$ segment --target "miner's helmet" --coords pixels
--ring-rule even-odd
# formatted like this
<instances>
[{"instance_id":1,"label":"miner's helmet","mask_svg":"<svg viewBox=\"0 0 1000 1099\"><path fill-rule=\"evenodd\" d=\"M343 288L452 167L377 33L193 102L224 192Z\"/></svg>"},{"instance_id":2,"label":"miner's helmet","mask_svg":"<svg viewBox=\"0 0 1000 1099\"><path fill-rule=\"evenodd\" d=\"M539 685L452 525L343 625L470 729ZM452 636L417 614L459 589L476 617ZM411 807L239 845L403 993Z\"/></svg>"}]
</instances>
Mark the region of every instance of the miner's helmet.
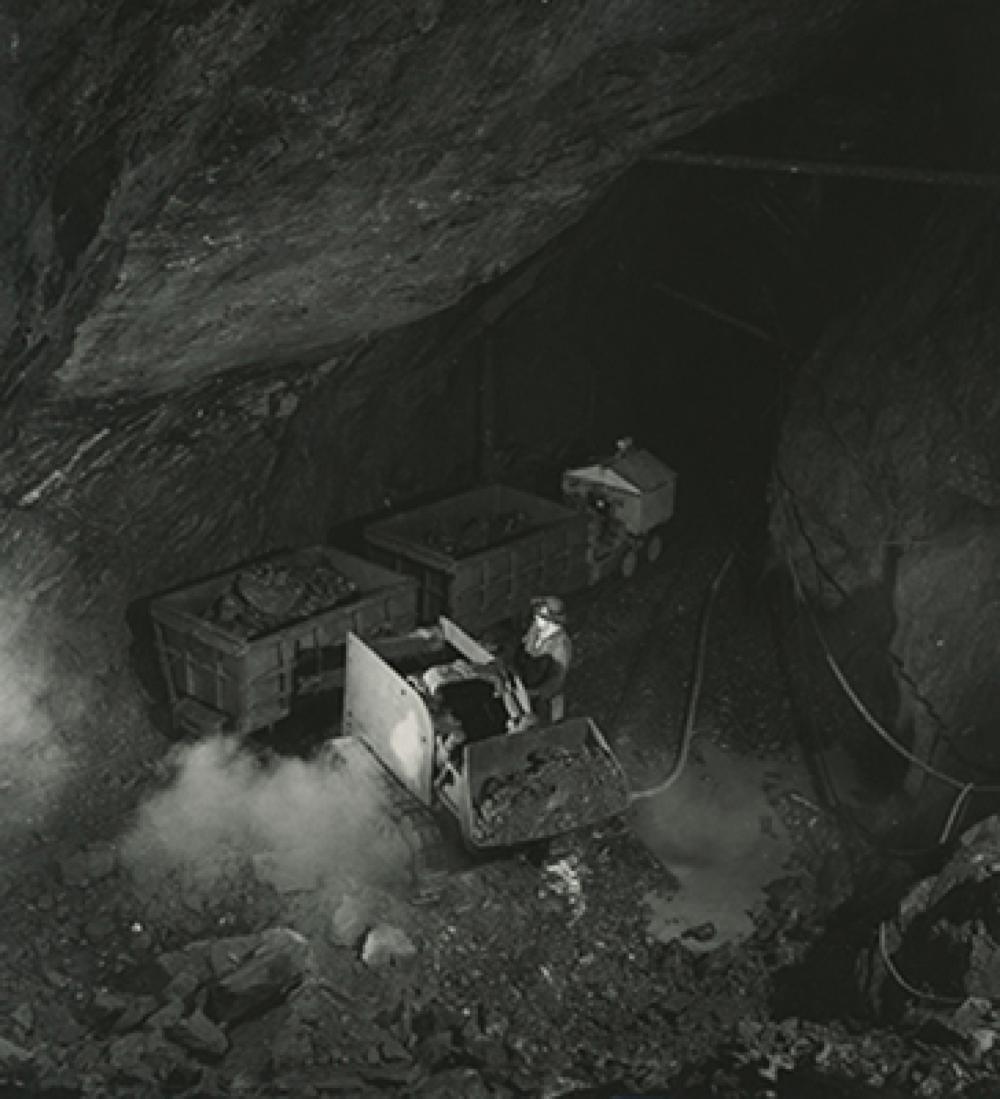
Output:
<instances>
[{"instance_id":1,"label":"miner's helmet","mask_svg":"<svg viewBox=\"0 0 1000 1099\"><path fill-rule=\"evenodd\" d=\"M563 601L559 596L539 596L532 600L532 608L534 615L548 620L560 625L564 625L566 621L566 609Z\"/></svg>"}]
</instances>

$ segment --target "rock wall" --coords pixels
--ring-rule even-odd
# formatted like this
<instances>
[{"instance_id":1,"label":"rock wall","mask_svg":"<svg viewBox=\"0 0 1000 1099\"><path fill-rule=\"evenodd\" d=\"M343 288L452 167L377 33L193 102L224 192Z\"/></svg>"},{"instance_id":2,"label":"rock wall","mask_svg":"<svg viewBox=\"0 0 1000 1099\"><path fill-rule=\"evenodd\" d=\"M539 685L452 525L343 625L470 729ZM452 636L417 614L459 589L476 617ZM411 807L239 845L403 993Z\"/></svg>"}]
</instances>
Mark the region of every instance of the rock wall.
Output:
<instances>
[{"instance_id":1,"label":"rock wall","mask_svg":"<svg viewBox=\"0 0 1000 1099\"><path fill-rule=\"evenodd\" d=\"M0 582L3 586L4 623L0 643L0 760L7 785L3 832L42 827L56 794L68 806L75 786L91 797L94 783L118 782L161 752L168 742L151 726L140 683L155 697L160 693L147 626L134 601L159 589L211 571L247 553L261 521L256 504L267 485L283 424L310 378L273 376L226 380L169 401L54 401L34 406L32 418L23 420L16 455L9 454L1 476L4 507L0 513Z\"/></svg>"},{"instance_id":2,"label":"rock wall","mask_svg":"<svg viewBox=\"0 0 1000 1099\"><path fill-rule=\"evenodd\" d=\"M993 740L1000 685L994 671L1000 639L1000 405L996 246L999 228L992 210L965 202L960 209L944 202L889 286L833 329L799 378L784 429L772 492L771 533L779 554L790 562L817 608L843 661L883 629L886 608L892 615L881 654L854 664L855 683L879 720L915 750L963 780L983 775L996 762ZM907 781L914 792L922 783L916 768ZM889 671L893 689L883 689Z\"/></svg>"},{"instance_id":3,"label":"rock wall","mask_svg":"<svg viewBox=\"0 0 1000 1099\"><path fill-rule=\"evenodd\" d=\"M399 326L442 309L527 256L583 213L605 186L651 148L795 79L857 18L893 9L892 1L828 0L806 9L791 0L713 1L701 6L645 0L551 4L497 0L473 11L431 0L399 4L211 1L170 5L61 0L50 5L8 4L0 24L0 135L5 153L0 231L0 337L3 399L30 400L57 371L60 386L79 395L170 389L234 367L295 362L358 336Z\"/></svg>"},{"instance_id":4,"label":"rock wall","mask_svg":"<svg viewBox=\"0 0 1000 1099\"><path fill-rule=\"evenodd\" d=\"M162 693L145 606L146 597L274 549L330 540L354 549L352 522L427 495L456 491L492 475L545 491L539 472L590 437L607 446L620 426L601 394L615 390L622 352L614 337L616 312L631 296L626 278L611 298L602 287L632 245L618 236L631 192L626 186L584 232L568 234L528 268L441 314L295 367L230 373L168 396L57 398L38 403L20 424L18 444L0 472L0 549L9 618L18 624L6 647L31 653L35 703L58 712L39 727L59 726L65 739L98 763L126 742L134 754L155 749L141 712L140 684L155 697ZM492 379L488 402L482 385L487 368ZM591 385L578 385L584 360ZM584 307L602 294L602 310Z\"/></svg>"}]
</instances>

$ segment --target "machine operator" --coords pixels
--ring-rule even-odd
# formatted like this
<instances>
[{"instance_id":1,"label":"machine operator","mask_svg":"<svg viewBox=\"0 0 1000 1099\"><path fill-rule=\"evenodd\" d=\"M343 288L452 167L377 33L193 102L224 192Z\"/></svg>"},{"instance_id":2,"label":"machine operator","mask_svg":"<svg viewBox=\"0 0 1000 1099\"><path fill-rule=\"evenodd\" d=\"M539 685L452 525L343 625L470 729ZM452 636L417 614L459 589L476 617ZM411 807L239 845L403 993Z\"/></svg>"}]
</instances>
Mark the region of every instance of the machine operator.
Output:
<instances>
[{"instance_id":1,"label":"machine operator","mask_svg":"<svg viewBox=\"0 0 1000 1099\"><path fill-rule=\"evenodd\" d=\"M538 723L561 721L565 714L564 686L572 656L572 645L566 627L566 612L563 600L556 596L542 596L532 600L532 618L513 659L513 667L508 667L492 647L494 659L483 663L460 659L447 664L433 666L418 677L411 677L411 682L431 700L439 701L442 688L465 682L490 683L495 701L503 713L503 723L508 734L522 731ZM453 715L440 713L436 719L440 729L444 730L438 745L442 761L448 759L469 737L464 723ZM415 635L425 639L441 639L440 627L429 627L415 631Z\"/></svg>"},{"instance_id":2,"label":"machine operator","mask_svg":"<svg viewBox=\"0 0 1000 1099\"><path fill-rule=\"evenodd\" d=\"M528 692L534 713L543 721L554 722L562 720L565 714L564 686L572 657L572 644L566 628L567 619L564 601L557 596L536 597L532 602L532 618L514 660L515 666Z\"/></svg>"}]
</instances>

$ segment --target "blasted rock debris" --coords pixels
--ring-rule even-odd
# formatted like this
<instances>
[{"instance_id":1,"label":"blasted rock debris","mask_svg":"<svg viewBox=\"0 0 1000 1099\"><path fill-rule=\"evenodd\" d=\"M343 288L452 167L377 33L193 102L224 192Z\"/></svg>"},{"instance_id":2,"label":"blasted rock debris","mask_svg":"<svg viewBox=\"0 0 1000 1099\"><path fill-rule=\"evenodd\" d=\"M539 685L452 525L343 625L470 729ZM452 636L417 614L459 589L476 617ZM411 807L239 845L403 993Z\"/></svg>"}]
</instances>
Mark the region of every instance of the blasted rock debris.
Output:
<instances>
[{"instance_id":1,"label":"blasted rock debris","mask_svg":"<svg viewBox=\"0 0 1000 1099\"><path fill-rule=\"evenodd\" d=\"M795 961L823 923L809 869L829 853L834 827L818 810L786 821L799 842L800 861L754 917L755 933L743 943L701 956L650 936L647 895L670 886L670 874L621 820L547 843L542 866L535 851L422 868L412 893L372 881L374 828L360 832L361 865L330 864L323 884L285 894L257 874L251 853L219 851L210 876L135 860L131 844L113 859L93 820L107 808L91 783L65 827L75 832L53 857L51 868L11 878L0 937L0 969L7 995L0 1012L0 1086L13 1094L135 1099L312 1096L365 1099L517 1099L597 1088L596 1094L804 1098L865 1095L864 1081L915 1079L921 1099L991 1097L950 1087L1000 1068L996 1049L986 1049L995 1022L969 1012L962 1022L980 1051L977 1061L950 1046L915 1047L891 1032L773 1017L768 998L776 969ZM683 691L662 669L684 651L708 564L664 612L659 644L636 668L642 610L676 582L676 573L649 574L645 586L613 588L598 594L581 638L579 704L609 728L611 701L626 678L636 690L627 717L633 740L654 753L663 715L683 708ZM721 663L733 699L753 698L752 719L740 726L720 712L702 725L702 736L755 737L746 752L762 752L791 721L764 645L742 644ZM830 1092L812 1082L786 1088L784 1065L847 1075L859 1085ZM393 947L394 959L384 966L365 965L364 944ZM86 923L101 916L109 918L113 934L94 943L85 934ZM660 755L648 767L666 768Z\"/></svg>"},{"instance_id":2,"label":"blasted rock debris","mask_svg":"<svg viewBox=\"0 0 1000 1099\"><path fill-rule=\"evenodd\" d=\"M379 924L368 930L361 948L361 958L365 965L374 969L384 968L397 964L404 963L416 955L418 949L402 929L385 924Z\"/></svg>"},{"instance_id":3,"label":"blasted rock debris","mask_svg":"<svg viewBox=\"0 0 1000 1099\"><path fill-rule=\"evenodd\" d=\"M473 832L475 840L494 844L515 844L540 837L557 835L603 819L620 811L628 802L627 782L614 762L599 746L586 744L578 748L548 747L531 753L525 767L486 781L474 805Z\"/></svg>"},{"instance_id":4,"label":"blasted rock debris","mask_svg":"<svg viewBox=\"0 0 1000 1099\"><path fill-rule=\"evenodd\" d=\"M917 881L899 902L894 918L884 920L857 958L856 971L863 976L859 990L877 1017L889 1020L902 1016L952 1031L960 1041L973 1042L988 1032L990 1044L997 1040L1000 1021L1000 820L995 815L980 822L963 834L952 856L937 875Z\"/></svg>"},{"instance_id":5,"label":"blasted rock debris","mask_svg":"<svg viewBox=\"0 0 1000 1099\"><path fill-rule=\"evenodd\" d=\"M514 511L497 514L474 516L461 525L453 529L442 526L436 526L425 531L420 539L426 547L451 557L462 558L493 546L499 545L526 532L531 524L527 515Z\"/></svg>"},{"instance_id":6,"label":"blasted rock debris","mask_svg":"<svg viewBox=\"0 0 1000 1099\"><path fill-rule=\"evenodd\" d=\"M234 578L228 588L213 604L209 612L209 620L229 632L252 638L287 622L307 617L349 601L358 595L357 585L334 566L324 562L307 564L295 562L279 565L264 562L241 570Z\"/></svg>"},{"instance_id":7,"label":"blasted rock debris","mask_svg":"<svg viewBox=\"0 0 1000 1099\"><path fill-rule=\"evenodd\" d=\"M248 958L230 972L225 972L209 987L208 1011L213 1020L222 1023L232 1023L261 1011L279 1002L302 981L314 966L310 946L305 937L291 929L274 929L264 934L252 950Z\"/></svg>"}]
</instances>

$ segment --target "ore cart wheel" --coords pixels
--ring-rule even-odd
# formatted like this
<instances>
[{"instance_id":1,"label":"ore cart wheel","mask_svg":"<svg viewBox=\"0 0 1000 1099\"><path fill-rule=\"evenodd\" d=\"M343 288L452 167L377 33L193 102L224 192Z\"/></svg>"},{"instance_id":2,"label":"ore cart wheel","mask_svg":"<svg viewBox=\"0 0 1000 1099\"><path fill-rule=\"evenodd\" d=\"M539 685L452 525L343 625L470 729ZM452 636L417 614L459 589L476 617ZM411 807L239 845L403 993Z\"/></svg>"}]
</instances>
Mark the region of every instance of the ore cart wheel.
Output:
<instances>
[{"instance_id":1,"label":"ore cart wheel","mask_svg":"<svg viewBox=\"0 0 1000 1099\"><path fill-rule=\"evenodd\" d=\"M651 564L655 563L661 556L664 548L662 534L658 531L653 531L646 542L645 549L645 554L647 561Z\"/></svg>"},{"instance_id":2,"label":"ore cart wheel","mask_svg":"<svg viewBox=\"0 0 1000 1099\"><path fill-rule=\"evenodd\" d=\"M634 575L638 567L639 561L639 557L634 547L630 546L625 552L621 562L621 575L626 579L631 579Z\"/></svg>"}]
</instances>

